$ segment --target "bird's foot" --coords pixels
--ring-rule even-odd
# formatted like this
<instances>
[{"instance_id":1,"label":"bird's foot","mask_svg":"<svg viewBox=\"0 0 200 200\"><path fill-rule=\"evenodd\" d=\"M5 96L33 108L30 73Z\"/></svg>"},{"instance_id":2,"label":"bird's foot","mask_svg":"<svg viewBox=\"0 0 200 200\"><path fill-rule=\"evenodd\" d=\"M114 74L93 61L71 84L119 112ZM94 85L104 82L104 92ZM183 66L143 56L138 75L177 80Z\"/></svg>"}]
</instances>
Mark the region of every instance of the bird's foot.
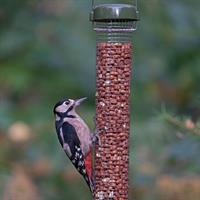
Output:
<instances>
[{"instance_id":1,"label":"bird's foot","mask_svg":"<svg viewBox=\"0 0 200 200\"><path fill-rule=\"evenodd\" d=\"M94 133L92 137L92 143L95 144L101 145L101 142L99 134L103 131L100 131L100 129L96 128Z\"/></svg>"}]
</instances>

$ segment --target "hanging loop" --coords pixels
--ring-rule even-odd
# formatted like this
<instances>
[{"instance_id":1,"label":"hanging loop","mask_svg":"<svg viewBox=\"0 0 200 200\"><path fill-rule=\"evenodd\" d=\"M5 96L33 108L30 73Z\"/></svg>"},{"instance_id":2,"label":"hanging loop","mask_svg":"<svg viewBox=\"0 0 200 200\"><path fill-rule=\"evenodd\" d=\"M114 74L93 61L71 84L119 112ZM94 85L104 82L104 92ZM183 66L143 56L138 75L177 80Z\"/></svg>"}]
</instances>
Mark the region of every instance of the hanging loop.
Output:
<instances>
[{"instance_id":1,"label":"hanging loop","mask_svg":"<svg viewBox=\"0 0 200 200\"><path fill-rule=\"evenodd\" d=\"M135 3L136 10L138 10L138 0L136 0Z\"/></svg>"},{"instance_id":2,"label":"hanging loop","mask_svg":"<svg viewBox=\"0 0 200 200\"><path fill-rule=\"evenodd\" d=\"M92 0L92 9L93 9L95 5L94 4L94 0Z\"/></svg>"}]
</instances>

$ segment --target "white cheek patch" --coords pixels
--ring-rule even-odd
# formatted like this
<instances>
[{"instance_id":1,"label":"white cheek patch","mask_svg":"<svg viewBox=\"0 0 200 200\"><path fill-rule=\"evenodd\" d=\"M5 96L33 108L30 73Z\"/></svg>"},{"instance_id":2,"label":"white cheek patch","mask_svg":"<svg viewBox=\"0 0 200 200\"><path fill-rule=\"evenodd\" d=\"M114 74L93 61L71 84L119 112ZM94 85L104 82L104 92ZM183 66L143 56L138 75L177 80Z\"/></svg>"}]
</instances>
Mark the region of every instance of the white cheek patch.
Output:
<instances>
[{"instance_id":1,"label":"white cheek patch","mask_svg":"<svg viewBox=\"0 0 200 200\"><path fill-rule=\"evenodd\" d=\"M65 105L63 104L59 106L56 108L57 113L58 112L61 113L65 113L68 109L69 108Z\"/></svg>"}]
</instances>

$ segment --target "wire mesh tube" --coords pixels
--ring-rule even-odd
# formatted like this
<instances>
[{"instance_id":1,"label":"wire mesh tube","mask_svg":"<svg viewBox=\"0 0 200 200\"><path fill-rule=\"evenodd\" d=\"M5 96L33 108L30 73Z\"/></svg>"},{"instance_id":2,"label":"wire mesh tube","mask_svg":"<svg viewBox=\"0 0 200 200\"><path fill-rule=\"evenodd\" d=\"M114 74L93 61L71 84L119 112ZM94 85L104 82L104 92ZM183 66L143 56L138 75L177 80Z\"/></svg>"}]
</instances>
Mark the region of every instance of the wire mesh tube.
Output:
<instances>
[{"instance_id":1,"label":"wire mesh tube","mask_svg":"<svg viewBox=\"0 0 200 200\"><path fill-rule=\"evenodd\" d=\"M92 8L90 15L90 19L93 23L93 28L96 32L97 37L96 56L96 109L96 127L99 132L100 140L100 144L95 147L95 167L94 171L95 177L95 183L94 200L106 200L110 199L117 200L128 200L128 179L129 157L129 143L130 121L130 90L131 74L132 52L132 44L131 39L132 33L136 28L137 22L139 18L137 7L131 4L113 4L101 4Z\"/></svg>"},{"instance_id":2,"label":"wire mesh tube","mask_svg":"<svg viewBox=\"0 0 200 200\"><path fill-rule=\"evenodd\" d=\"M118 33L116 38L116 32L112 32L107 33L106 32L102 38L102 33L97 34L96 59L97 68L96 71L96 124L100 137L100 145L97 145L95 151L95 186L94 200L106 200L110 199L119 200L128 200L128 186L129 146L130 116L130 89L131 73L132 51L132 46L130 34Z\"/></svg>"}]
</instances>

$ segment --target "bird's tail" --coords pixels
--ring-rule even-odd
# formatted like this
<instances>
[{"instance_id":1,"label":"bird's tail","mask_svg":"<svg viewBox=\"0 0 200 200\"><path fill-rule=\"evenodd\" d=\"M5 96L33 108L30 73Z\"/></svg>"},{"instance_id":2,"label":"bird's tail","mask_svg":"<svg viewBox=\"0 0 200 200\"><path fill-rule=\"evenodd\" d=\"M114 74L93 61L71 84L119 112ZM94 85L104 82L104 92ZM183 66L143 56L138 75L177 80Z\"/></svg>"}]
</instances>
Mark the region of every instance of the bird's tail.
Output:
<instances>
[{"instance_id":1,"label":"bird's tail","mask_svg":"<svg viewBox=\"0 0 200 200\"><path fill-rule=\"evenodd\" d=\"M86 182L89 187L90 190L93 194L94 188L94 186L92 178L91 180L87 175L85 176L84 177L84 178Z\"/></svg>"}]
</instances>

